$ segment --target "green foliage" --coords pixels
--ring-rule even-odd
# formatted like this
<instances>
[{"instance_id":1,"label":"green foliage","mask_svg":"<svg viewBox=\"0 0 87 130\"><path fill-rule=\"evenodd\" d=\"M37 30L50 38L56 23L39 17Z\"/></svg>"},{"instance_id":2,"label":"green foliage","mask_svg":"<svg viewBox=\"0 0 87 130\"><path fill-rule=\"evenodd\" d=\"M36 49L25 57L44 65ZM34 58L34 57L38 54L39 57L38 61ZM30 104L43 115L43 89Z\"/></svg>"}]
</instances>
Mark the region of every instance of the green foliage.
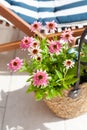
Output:
<instances>
[{"instance_id":1,"label":"green foliage","mask_svg":"<svg viewBox=\"0 0 87 130\"><path fill-rule=\"evenodd\" d=\"M34 59L28 64L26 60L25 59L24 65L21 70L24 71L26 71L30 73L31 74L37 70L46 70L49 75L52 78L49 80L49 84L45 87L40 86L38 87L33 85L31 76L27 81L28 82L32 81L31 82L31 83L28 88L27 91L27 93L31 92L35 92L35 96L36 100L42 100L43 98L50 99L57 96L62 96L62 92L64 89L68 89L77 82L78 79L76 78L77 72L77 61L75 61L75 63L74 67L72 67L68 69L65 68L63 62L68 59L73 60L77 59L76 58L76 55L73 53L68 53L69 49L70 48L64 48L62 49L60 54L58 55L54 54L50 55L49 52L48 48L47 39L43 39L40 44L42 45L40 46L42 50L42 60L38 62Z\"/></svg>"},{"instance_id":2,"label":"green foliage","mask_svg":"<svg viewBox=\"0 0 87 130\"><path fill-rule=\"evenodd\" d=\"M25 58L22 68L20 70L21 72L24 71L28 72L30 76L27 81L30 84L26 92L28 93L33 92L35 93L35 96L36 100L42 100L44 98L49 99L53 98L57 96L62 96L62 94L63 90L67 90L72 86L78 81L77 76L77 60L76 49L75 52L69 53L71 49L71 48L68 47L68 43L63 44L61 50L59 54L53 53L55 54L50 54L49 51L49 44L46 39L41 40L40 38L40 46L42 59L39 61L34 58L29 60L28 62ZM50 77L47 86L35 86L33 82L33 72L34 74L37 70L41 70L46 71L49 77ZM67 68L68 67L64 65L64 61L68 60L68 59L73 62L74 62L74 65ZM84 61L87 60L87 50L84 44L82 51L85 55L86 56L81 58L83 59L80 59ZM84 68L82 65L81 68L81 76L83 73ZM53 38L56 40L58 40L58 38Z\"/></svg>"},{"instance_id":3,"label":"green foliage","mask_svg":"<svg viewBox=\"0 0 87 130\"><path fill-rule=\"evenodd\" d=\"M86 62L87 62L87 44L83 43L82 45L81 54L80 53L81 57L81 61Z\"/></svg>"}]
</instances>

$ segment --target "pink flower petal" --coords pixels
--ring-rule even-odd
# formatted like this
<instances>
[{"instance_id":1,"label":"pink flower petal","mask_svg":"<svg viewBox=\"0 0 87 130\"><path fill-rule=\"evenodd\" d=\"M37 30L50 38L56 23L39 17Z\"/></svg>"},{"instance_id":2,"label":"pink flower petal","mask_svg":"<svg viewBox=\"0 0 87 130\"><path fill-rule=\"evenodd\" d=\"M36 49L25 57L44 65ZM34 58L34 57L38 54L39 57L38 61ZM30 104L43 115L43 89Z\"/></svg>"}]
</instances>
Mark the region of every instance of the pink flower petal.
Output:
<instances>
[{"instance_id":1,"label":"pink flower petal","mask_svg":"<svg viewBox=\"0 0 87 130\"><path fill-rule=\"evenodd\" d=\"M34 39L33 37L27 37L29 36L25 37L21 40L20 48L22 49L26 49L30 47Z\"/></svg>"},{"instance_id":2,"label":"pink flower petal","mask_svg":"<svg viewBox=\"0 0 87 130\"><path fill-rule=\"evenodd\" d=\"M35 21L32 25L31 23L31 31L33 32L42 30L41 29L42 24L39 22Z\"/></svg>"},{"instance_id":3,"label":"pink flower petal","mask_svg":"<svg viewBox=\"0 0 87 130\"><path fill-rule=\"evenodd\" d=\"M34 86L47 86L48 82L48 76L46 72L44 71L40 71L42 70L38 71L33 75L33 82Z\"/></svg>"},{"instance_id":4,"label":"pink flower petal","mask_svg":"<svg viewBox=\"0 0 87 130\"><path fill-rule=\"evenodd\" d=\"M49 52L52 53L59 54L61 47L62 47L60 43L58 42L60 41L51 41L49 47Z\"/></svg>"},{"instance_id":5,"label":"pink flower petal","mask_svg":"<svg viewBox=\"0 0 87 130\"><path fill-rule=\"evenodd\" d=\"M14 58L16 59L11 60L9 64L7 64L7 65L10 70L15 72L20 69L23 63L23 60L21 59L19 59L19 57Z\"/></svg>"}]
</instances>

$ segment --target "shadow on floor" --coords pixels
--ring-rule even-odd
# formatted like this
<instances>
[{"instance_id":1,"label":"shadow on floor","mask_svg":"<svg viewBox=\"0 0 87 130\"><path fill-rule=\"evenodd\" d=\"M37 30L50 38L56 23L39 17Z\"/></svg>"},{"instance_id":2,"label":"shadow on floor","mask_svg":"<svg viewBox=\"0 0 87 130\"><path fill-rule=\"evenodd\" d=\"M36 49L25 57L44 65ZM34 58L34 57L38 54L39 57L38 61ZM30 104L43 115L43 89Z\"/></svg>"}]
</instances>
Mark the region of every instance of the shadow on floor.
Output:
<instances>
[{"instance_id":1,"label":"shadow on floor","mask_svg":"<svg viewBox=\"0 0 87 130\"><path fill-rule=\"evenodd\" d=\"M56 115L52 113L43 101L35 101L34 95L33 93L29 94L26 94L26 86L18 90L10 92L8 92L8 95L6 109L5 117L3 126L3 130L49 130L50 126L50 123L61 123L58 121L63 121L63 120L55 116ZM1 97L3 103L3 97L7 94L3 91L1 91Z\"/></svg>"}]
</instances>

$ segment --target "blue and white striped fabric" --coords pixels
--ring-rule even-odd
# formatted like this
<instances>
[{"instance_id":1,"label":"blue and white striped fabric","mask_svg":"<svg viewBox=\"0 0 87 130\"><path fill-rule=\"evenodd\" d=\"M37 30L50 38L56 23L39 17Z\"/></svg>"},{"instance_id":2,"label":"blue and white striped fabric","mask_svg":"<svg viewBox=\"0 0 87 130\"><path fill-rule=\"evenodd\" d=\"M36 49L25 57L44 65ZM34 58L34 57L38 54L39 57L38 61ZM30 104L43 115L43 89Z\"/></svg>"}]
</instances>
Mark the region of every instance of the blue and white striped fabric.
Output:
<instances>
[{"instance_id":1,"label":"blue and white striped fabric","mask_svg":"<svg viewBox=\"0 0 87 130\"><path fill-rule=\"evenodd\" d=\"M35 21L38 21L43 23L44 25L45 23L46 22L54 20L58 24L61 26L70 25L75 25L80 23L85 24L87 25L87 0L0 0L0 1L4 1L1 3L7 2L9 4L8 7L9 8L13 11L19 16L27 22L31 24Z\"/></svg>"}]
</instances>

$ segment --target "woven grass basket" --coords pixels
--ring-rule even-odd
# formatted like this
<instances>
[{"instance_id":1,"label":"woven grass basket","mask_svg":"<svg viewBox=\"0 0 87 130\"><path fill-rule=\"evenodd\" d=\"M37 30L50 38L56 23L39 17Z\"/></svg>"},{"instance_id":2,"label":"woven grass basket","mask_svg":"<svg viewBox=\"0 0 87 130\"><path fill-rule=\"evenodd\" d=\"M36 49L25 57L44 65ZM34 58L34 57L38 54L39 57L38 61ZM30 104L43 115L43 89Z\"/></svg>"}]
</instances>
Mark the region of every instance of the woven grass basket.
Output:
<instances>
[{"instance_id":1,"label":"woven grass basket","mask_svg":"<svg viewBox=\"0 0 87 130\"><path fill-rule=\"evenodd\" d=\"M68 118L66 119L71 118L72 118L82 115L82 114L87 112L87 83L84 83L80 85L79 88L81 88L81 91L78 97L74 99L72 99L72 98L68 96L68 94L70 90L64 91L63 96L64 97L56 97L50 100L44 99L46 100L44 100L47 105L52 112L56 114L56 116L63 118Z\"/></svg>"},{"instance_id":2,"label":"woven grass basket","mask_svg":"<svg viewBox=\"0 0 87 130\"><path fill-rule=\"evenodd\" d=\"M83 32L81 36L79 45L78 50L78 58L77 73L77 78L79 79L73 87L69 90L64 90L63 93L63 97L56 97L50 100L44 99L46 100L44 100L47 105L58 117L65 118L73 118L83 114L83 113L87 112L87 77L85 77L86 81L82 81L82 84L79 84L81 80L80 77L81 79L80 74L80 64L87 66L87 62L82 62L80 59L80 54L82 45L84 42L87 46L87 38L86 40L87 32L87 27ZM76 92L77 90L77 94ZM79 90L81 91L78 91Z\"/></svg>"}]
</instances>

